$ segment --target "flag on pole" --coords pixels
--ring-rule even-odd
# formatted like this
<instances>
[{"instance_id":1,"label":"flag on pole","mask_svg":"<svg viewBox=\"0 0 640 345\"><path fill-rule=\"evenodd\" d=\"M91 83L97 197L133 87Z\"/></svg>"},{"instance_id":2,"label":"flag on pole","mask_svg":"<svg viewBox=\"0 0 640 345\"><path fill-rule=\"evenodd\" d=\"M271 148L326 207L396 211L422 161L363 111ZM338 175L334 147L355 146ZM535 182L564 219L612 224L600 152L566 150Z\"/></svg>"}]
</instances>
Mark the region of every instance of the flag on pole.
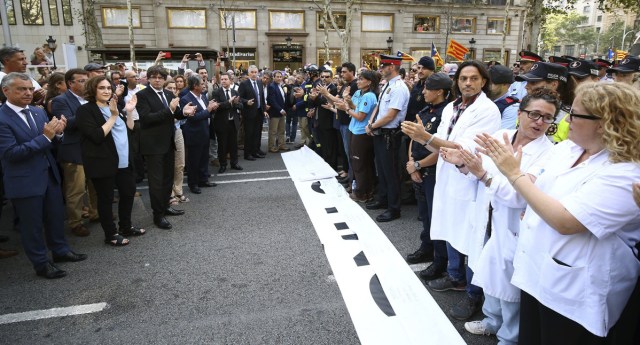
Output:
<instances>
[{"instance_id":1,"label":"flag on pole","mask_svg":"<svg viewBox=\"0 0 640 345\"><path fill-rule=\"evenodd\" d=\"M469 52L469 49L464 46L456 41L452 39L451 39L448 47L447 50L446 54L451 56L457 59L458 60L464 60L464 56Z\"/></svg>"},{"instance_id":2,"label":"flag on pole","mask_svg":"<svg viewBox=\"0 0 640 345\"><path fill-rule=\"evenodd\" d=\"M434 61L435 62L437 67L442 67L444 64L444 62L437 50L433 42L432 43L431 56Z\"/></svg>"},{"instance_id":3,"label":"flag on pole","mask_svg":"<svg viewBox=\"0 0 640 345\"><path fill-rule=\"evenodd\" d=\"M616 56L616 60L622 60L626 57L628 53L627 51L617 50L615 52Z\"/></svg>"},{"instance_id":4,"label":"flag on pole","mask_svg":"<svg viewBox=\"0 0 640 345\"><path fill-rule=\"evenodd\" d=\"M402 59L402 61L409 61L418 62L412 56L403 52L398 50L397 53L397 57L403 58Z\"/></svg>"}]
</instances>

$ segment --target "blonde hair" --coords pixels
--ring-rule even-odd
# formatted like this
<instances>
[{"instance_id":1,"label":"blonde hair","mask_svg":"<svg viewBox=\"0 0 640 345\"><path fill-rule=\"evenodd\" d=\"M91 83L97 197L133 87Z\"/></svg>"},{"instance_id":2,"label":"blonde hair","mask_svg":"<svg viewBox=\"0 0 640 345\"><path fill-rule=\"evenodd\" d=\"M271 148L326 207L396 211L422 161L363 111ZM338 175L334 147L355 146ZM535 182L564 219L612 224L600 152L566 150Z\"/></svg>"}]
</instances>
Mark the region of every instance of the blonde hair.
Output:
<instances>
[{"instance_id":1,"label":"blonde hair","mask_svg":"<svg viewBox=\"0 0 640 345\"><path fill-rule=\"evenodd\" d=\"M590 83L581 84L576 90L576 95L580 95L582 104L589 113L602 118L602 123L604 130L602 138L604 144L610 154L609 160L614 163L629 162L640 163L640 148L638 138L640 138L640 91L625 83Z\"/></svg>"}]
</instances>

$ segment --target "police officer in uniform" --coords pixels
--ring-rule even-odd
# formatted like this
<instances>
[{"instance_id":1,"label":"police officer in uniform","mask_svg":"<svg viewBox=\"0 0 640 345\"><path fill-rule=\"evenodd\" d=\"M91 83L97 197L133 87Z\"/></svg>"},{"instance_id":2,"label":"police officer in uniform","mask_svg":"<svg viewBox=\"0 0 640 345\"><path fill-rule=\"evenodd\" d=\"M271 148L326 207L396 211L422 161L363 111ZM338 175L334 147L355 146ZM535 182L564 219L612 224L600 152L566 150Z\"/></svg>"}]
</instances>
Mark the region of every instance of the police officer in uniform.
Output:
<instances>
[{"instance_id":1,"label":"police officer in uniform","mask_svg":"<svg viewBox=\"0 0 640 345\"><path fill-rule=\"evenodd\" d=\"M387 81L380 93L377 107L366 128L366 134L374 136L374 150L378 179L378 191L376 200L366 205L367 209L387 209L375 219L379 222L388 222L400 217L400 179L397 167L401 135L398 135L400 124L405 118L410 95L409 90L399 74L402 59L396 56L380 55L380 62L382 74Z\"/></svg>"},{"instance_id":2,"label":"police officer in uniform","mask_svg":"<svg viewBox=\"0 0 640 345\"><path fill-rule=\"evenodd\" d=\"M534 63L545 61L540 56L532 52L523 50L519 53L520 59L520 75L525 74L529 72ZM520 100L527 94L526 87L527 81L517 81L512 84L510 88L511 92L510 95Z\"/></svg>"},{"instance_id":3,"label":"police officer in uniform","mask_svg":"<svg viewBox=\"0 0 640 345\"><path fill-rule=\"evenodd\" d=\"M607 69L612 67L613 64L609 61L605 59L599 58L597 58L592 60L598 67L599 72L598 75L600 81L605 82L613 82L613 80L609 75L608 76Z\"/></svg>"},{"instance_id":4,"label":"police officer in uniform","mask_svg":"<svg viewBox=\"0 0 640 345\"><path fill-rule=\"evenodd\" d=\"M620 82L630 84L628 85L633 85L633 79L635 73L640 72L640 58L633 56L628 56L621 61L620 61L618 65L612 68L607 69L607 73L612 74L615 82Z\"/></svg>"}]
</instances>

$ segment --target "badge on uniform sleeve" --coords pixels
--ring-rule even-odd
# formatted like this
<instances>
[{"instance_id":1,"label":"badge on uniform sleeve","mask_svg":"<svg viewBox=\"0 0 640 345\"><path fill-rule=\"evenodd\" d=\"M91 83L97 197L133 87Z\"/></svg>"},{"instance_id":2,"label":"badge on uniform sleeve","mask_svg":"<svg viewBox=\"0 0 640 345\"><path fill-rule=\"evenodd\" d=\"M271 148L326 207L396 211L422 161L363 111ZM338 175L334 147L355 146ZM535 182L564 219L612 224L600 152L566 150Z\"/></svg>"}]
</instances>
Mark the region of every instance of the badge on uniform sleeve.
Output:
<instances>
[{"instance_id":1,"label":"badge on uniform sleeve","mask_svg":"<svg viewBox=\"0 0 640 345\"><path fill-rule=\"evenodd\" d=\"M390 94L391 89L389 88L387 88L386 94Z\"/></svg>"}]
</instances>

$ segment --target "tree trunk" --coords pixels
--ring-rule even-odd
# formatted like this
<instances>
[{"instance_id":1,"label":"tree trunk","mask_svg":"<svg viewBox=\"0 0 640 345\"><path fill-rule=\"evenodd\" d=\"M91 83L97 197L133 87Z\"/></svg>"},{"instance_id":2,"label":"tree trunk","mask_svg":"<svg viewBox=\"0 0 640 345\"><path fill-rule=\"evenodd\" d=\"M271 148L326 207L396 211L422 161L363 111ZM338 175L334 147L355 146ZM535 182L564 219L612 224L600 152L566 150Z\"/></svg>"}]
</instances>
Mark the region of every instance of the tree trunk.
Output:
<instances>
[{"instance_id":1,"label":"tree trunk","mask_svg":"<svg viewBox=\"0 0 640 345\"><path fill-rule=\"evenodd\" d=\"M505 53L506 49L506 42L507 30L509 30L509 26L508 24L509 18L510 0L506 1L504 20L503 24L502 41L501 51L500 58L502 64L506 65Z\"/></svg>"},{"instance_id":2,"label":"tree trunk","mask_svg":"<svg viewBox=\"0 0 640 345\"><path fill-rule=\"evenodd\" d=\"M535 52L539 54L541 53L541 47L539 47L539 41L541 29L542 14L543 8L543 0L529 0L529 4L530 12L529 12L527 25L529 34L528 41L527 49Z\"/></svg>"},{"instance_id":3,"label":"tree trunk","mask_svg":"<svg viewBox=\"0 0 640 345\"><path fill-rule=\"evenodd\" d=\"M133 24L132 7L131 0L127 0L128 20L128 32L129 36L130 54L132 64L135 66L136 64L135 48L134 37Z\"/></svg>"},{"instance_id":4,"label":"tree trunk","mask_svg":"<svg viewBox=\"0 0 640 345\"><path fill-rule=\"evenodd\" d=\"M95 0L83 0L82 3L83 19L82 19L85 25L85 35L87 47L92 48L102 48L103 44L102 33L100 27L97 22L95 12Z\"/></svg>"}]
</instances>

